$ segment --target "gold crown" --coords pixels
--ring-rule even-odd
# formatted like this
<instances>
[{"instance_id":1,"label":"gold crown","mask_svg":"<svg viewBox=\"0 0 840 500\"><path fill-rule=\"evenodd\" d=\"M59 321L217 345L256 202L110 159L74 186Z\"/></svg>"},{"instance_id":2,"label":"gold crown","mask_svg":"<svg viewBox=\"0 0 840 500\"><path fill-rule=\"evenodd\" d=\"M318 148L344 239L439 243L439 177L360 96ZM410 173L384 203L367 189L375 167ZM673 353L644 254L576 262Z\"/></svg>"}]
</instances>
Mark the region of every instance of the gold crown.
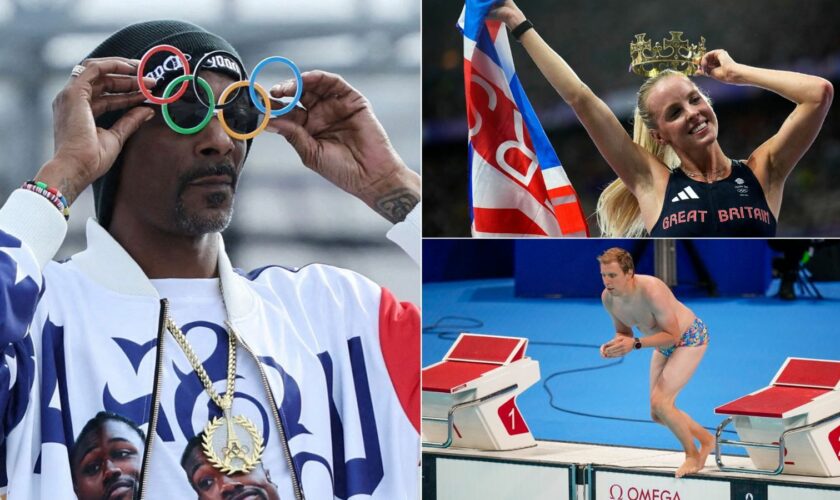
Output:
<instances>
[{"instance_id":1,"label":"gold crown","mask_svg":"<svg viewBox=\"0 0 840 500\"><path fill-rule=\"evenodd\" d=\"M671 69L689 76L693 75L699 65L700 60L706 51L705 44L705 38L701 36L699 44L692 44L682 38L683 32L675 31L670 31L671 39L663 38L662 45L658 42L652 46L650 40L645 39L646 33L635 34L636 41L630 43L631 65L631 70L635 73L649 78L654 77L664 70Z\"/></svg>"}]
</instances>

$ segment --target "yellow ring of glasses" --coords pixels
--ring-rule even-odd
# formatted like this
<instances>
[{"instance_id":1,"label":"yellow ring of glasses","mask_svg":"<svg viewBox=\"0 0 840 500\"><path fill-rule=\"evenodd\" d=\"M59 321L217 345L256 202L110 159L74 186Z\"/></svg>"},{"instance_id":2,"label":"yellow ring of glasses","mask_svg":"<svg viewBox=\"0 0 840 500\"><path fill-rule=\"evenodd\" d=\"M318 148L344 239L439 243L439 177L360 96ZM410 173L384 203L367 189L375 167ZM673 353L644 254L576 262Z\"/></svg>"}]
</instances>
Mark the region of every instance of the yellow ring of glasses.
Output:
<instances>
[{"instance_id":1,"label":"yellow ring of glasses","mask_svg":"<svg viewBox=\"0 0 840 500\"><path fill-rule=\"evenodd\" d=\"M226 122L224 116L224 110L220 110L218 114L219 123L227 134L237 140L248 140L256 136L266 128L271 118L270 111L271 101L268 94L262 86L255 84L255 88L266 106L267 112L265 113L262 121L256 129L251 132L242 134L231 129ZM222 92L219 98L219 105L225 104L227 98L232 91L240 87L248 86L250 81L244 80L233 83Z\"/></svg>"}]
</instances>

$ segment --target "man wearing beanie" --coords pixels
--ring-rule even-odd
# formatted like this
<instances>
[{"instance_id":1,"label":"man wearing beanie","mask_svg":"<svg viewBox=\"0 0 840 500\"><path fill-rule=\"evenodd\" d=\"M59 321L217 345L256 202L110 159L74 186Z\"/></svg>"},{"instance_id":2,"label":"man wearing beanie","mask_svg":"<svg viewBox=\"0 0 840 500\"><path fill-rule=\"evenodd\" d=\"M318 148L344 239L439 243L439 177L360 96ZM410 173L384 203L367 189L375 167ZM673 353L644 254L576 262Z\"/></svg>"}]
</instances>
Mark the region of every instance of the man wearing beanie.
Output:
<instances>
[{"instance_id":1,"label":"man wearing beanie","mask_svg":"<svg viewBox=\"0 0 840 500\"><path fill-rule=\"evenodd\" d=\"M76 498L81 479L108 498L243 498L255 495L245 479L254 471L269 470L280 499L416 498L419 454L419 311L358 274L322 264L294 270L272 265L248 273L232 267L220 233L227 227L250 142L231 138L216 118L194 135L179 135L161 118L161 107L146 101L136 79L140 57L160 43L180 49L217 96L230 84L249 78L237 53L225 40L195 25L178 21L156 21L131 25L110 36L79 65L54 101L55 155L0 208L0 348L0 436L5 467L0 476L7 498ZM388 235L417 260L419 244L419 179L396 154L366 99L339 76L316 71L302 73L301 106L269 122L268 130L284 136L307 166L395 224ZM102 411L136 424L145 437L139 472L126 473L119 467L138 446L126 447L118 438L89 440L96 446L74 446L85 424ZM50 261L64 240L69 205L92 183L98 217L87 222L87 249L62 263ZM179 58L160 51L144 67L144 85L160 97L166 85L185 72ZM187 445L199 438L204 459L187 469L180 467ZM274 99L294 95L297 84L284 82L268 90ZM71 469L68 451L72 449L77 465Z\"/></svg>"}]
</instances>

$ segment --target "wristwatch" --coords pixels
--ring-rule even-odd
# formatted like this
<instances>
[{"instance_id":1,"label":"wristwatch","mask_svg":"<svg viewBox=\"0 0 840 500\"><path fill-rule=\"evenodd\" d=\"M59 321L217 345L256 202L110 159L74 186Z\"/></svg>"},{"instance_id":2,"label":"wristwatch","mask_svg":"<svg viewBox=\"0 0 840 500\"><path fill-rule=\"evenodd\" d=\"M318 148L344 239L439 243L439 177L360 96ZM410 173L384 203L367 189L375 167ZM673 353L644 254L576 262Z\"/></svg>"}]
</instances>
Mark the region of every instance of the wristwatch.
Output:
<instances>
[{"instance_id":1,"label":"wristwatch","mask_svg":"<svg viewBox=\"0 0 840 500\"><path fill-rule=\"evenodd\" d=\"M634 349L638 350L642 348L642 344L639 338L635 337L634 338Z\"/></svg>"}]
</instances>

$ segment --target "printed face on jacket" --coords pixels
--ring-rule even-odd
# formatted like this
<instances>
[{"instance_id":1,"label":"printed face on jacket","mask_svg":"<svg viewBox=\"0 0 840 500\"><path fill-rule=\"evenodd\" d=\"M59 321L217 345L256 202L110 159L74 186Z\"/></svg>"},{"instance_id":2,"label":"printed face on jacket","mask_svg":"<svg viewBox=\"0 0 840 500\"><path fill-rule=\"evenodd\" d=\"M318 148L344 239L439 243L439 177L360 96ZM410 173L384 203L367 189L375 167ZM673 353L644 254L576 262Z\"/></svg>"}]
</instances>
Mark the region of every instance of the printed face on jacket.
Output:
<instances>
[{"instance_id":1,"label":"printed face on jacket","mask_svg":"<svg viewBox=\"0 0 840 500\"><path fill-rule=\"evenodd\" d=\"M279 500L279 494L276 486L271 480L269 471L264 469L261 463L248 474L236 474L229 476L212 466L207 460L200 445L200 440L193 439L188 445L182 463L188 479L200 500L240 500L244 499Z\"/></svg>"},{"instance_id":2,"label":"printed face on jacket","mask_svg":"<svg viewBox=\"0 0 840 500\"><path fill-rule=\"evenodd\" d=\"M132 499L137 489L144 448L144 439L140 430L127 422L111 414L103 413L88 422L71 450L71 466L74 488L79 500L120 499Z\"/></svg>"}]
</instances>

